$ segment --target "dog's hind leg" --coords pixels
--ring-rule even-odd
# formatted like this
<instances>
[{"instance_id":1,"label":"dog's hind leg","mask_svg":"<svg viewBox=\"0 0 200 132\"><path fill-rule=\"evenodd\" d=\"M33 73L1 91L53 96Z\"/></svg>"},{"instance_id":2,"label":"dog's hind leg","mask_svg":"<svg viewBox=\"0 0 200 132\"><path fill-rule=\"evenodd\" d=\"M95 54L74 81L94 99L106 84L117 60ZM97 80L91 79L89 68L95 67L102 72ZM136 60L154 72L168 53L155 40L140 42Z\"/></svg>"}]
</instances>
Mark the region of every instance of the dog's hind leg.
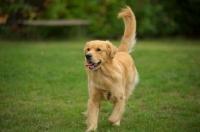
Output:
<instances>
[{"instance_id":1,"label":"dog's hind leg","mask_svg":"<svg viewBox=\"0 0 200 132\"><path fill-rule=\"evenodd\" d=\"M136 71L135 75L129 78L129 80L126 85L125 92L126 102L128 100L132 92L135 88L135 87L139 81L139 77L137 71Z\"/></svg>"},{"instance_id":2,"label":"dog's hind leg","mask_svg":"<svg viewBox=\"0 0 200 132\"><path fill-rule=\"evenodd\" d=\"M125 92L125 97L126 99L124 100L128 101L129 98L132 93L132 91L134 88L134 87L133 83L129 83L126 85Z\"/></svg>"}]
</instances>

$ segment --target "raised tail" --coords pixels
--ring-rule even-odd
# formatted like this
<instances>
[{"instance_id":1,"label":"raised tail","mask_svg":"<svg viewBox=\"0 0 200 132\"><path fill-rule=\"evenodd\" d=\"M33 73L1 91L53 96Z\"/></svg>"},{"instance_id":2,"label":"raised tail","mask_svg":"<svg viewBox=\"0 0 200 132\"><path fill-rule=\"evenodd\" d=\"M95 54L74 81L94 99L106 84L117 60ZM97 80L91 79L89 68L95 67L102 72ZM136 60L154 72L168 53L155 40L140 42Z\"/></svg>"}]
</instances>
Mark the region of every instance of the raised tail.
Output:
<instances>
[{"instance_id":1,"label":"raised tail","mask_svg":"<svg viewBox=\"0 0 200 132\"><path fill-rule=\"evenodd\" d=\"M136 30L136 21L135 16L130 7L128 5L126 8L122 9L122 11L118 14L118 18L123 18L125 26L124 34L122 38L122 40L120 46L118 50L120 52L127 52L127 53L132 51L133 46L134 47L136 40L135 41L136 32L135 34Z\"/></svg>"}]
</instances>

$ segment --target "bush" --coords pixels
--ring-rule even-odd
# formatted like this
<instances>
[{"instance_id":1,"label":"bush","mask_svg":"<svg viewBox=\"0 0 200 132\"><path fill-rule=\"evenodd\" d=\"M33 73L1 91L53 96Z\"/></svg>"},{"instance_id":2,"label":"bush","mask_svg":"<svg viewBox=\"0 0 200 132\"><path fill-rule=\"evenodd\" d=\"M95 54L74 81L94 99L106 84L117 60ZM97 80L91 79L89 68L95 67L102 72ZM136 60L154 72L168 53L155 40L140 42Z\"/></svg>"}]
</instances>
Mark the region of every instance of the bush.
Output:
<instances>
[{"instance_id":1,"label":"bush","mask_svg":"<svg viewBox=\"0 0 200 132\"><path fill-rule=\"evenodd\" d=\"M173 1L157 0L120 0L122 1L114 0L87 0L89 1L81 0L77 1L65 0L20 0L16 1L2 0L0 3L1 12L0 10L0 15L8 14L9 16L8 20L6 25L0 27L0 33L3 34L1 37L9 38L13 32L15 32L23 37L26 36L30 36L34 38L65 37L70 37L75 36L83 30L83 34L94 38L105 39L112 39L121 38L123 33L124 27L123 21L118 19L117 15L120 9L128 5L132 8L136 16L137 22L137 37L156 37L181 35L184 36L194 36L198 37L200 35L200 31L198 29L200 21L199 14L199 6L200 2L196 0ZM42 27L38 28L32 27L27 27L12 23L22 19L30 20L37 19L45 19L49 20L60 19L84 19L89 20L93 23L89 26L81 28L73 27Z\"/></svg>"}]
</instances>

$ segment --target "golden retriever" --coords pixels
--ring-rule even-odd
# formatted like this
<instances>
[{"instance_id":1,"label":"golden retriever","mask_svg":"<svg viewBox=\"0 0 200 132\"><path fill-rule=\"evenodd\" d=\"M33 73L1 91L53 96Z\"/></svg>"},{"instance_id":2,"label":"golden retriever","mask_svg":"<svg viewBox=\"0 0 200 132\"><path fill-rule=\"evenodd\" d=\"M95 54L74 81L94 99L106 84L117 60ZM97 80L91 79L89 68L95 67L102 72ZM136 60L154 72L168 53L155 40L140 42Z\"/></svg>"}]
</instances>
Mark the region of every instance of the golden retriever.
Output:
<instances>
[{"instance_id":1,"label":"golden retriever","mask_svg":"<svg viewBox=\"0 0 200 132\"><path fill-rule=\"evenodd\" d=\"M110 100L111 103L114 103L114 107L111 115L108 120L111 124L119 126L120 125L120 121L125 108L125 103L128 99L132 91L138 82L139 80L138 74L133 60L129 53L132 49L135 43L135 39L136 23L135 17L130 7L126 6L118 15L119 18L123 18L125 25L125 29L123 37L119 48L118 49L108 41L104 41L96 40L88 42L87 43L84 48L85 62L86 69L88 76L88 87L89 93L88 108L86 112L87 118L87 124L88 128L87 131L97 130L97 125L98 117L100 106L102 100Z\"/></svg>"}]
</instances>

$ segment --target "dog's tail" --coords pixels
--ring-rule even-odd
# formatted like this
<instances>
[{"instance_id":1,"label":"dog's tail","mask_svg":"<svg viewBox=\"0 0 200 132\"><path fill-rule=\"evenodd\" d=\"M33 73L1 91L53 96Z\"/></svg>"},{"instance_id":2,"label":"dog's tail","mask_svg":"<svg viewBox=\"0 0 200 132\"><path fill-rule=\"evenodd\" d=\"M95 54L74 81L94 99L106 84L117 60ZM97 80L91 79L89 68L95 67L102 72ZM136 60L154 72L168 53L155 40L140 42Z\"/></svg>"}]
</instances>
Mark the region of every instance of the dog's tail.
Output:
<instances>
[{"instance_id":1,"label":"dog's tail","mask_svg":"<svg viewBox=\"0 0 200 132\"><path fill-rule=\"evenodd\" d=\"M122 11L118 14L118 18L123 18L125 26L124 34L122 38L122 40L120 46L118 50L120 52L124 52L129 53L131 52L133 47L134 47L136 40L135 41L136 32L135 34L136 30L136 21L135 16L130 7L128 5L126 8L122 9Z\"/></svg>"}]
</instances>

